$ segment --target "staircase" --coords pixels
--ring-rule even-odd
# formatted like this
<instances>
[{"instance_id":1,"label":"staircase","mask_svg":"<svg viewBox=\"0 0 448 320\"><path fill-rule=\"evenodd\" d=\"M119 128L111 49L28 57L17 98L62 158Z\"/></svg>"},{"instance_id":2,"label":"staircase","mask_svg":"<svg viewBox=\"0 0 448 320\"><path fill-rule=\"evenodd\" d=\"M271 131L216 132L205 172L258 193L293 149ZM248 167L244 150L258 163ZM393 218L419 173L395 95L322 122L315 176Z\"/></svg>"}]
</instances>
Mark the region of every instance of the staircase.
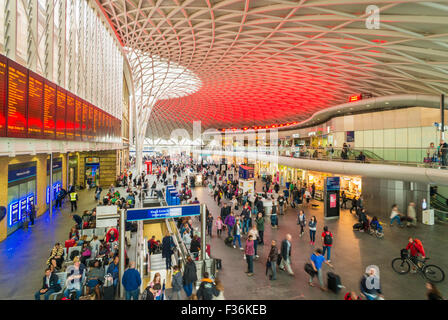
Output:
<instances>
[{"instance_id":1,"label":"staircase","mask_svg":"<svg viewBox=\"0 0 448 320\"><path fill-rule=\"evenodd\" d=\"M150 261L151 271L159 271L166 270L166 265L165 258L162 258L162 254L160 253L161 254L156 254L150 255Z\"/></svg>"}]
</instances>

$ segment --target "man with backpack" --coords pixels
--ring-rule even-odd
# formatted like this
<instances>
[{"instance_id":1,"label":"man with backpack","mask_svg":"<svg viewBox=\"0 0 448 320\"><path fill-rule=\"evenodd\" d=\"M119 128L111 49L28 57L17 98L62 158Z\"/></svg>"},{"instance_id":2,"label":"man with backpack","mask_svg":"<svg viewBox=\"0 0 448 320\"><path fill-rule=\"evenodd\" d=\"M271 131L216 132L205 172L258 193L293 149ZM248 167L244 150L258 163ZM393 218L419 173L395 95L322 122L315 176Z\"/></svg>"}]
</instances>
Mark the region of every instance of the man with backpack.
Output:
<instances>
[{"instance_id":1,"label":"man with backpack","mask_svg":"<svg viewBox=\"0 0 448 320\"><path fill-rule=\"evenodd\" d=\"M333 237L332 233L328 230L328 226L325 226L322 235L323 246L322 255L325 256L326 251L327 253L327 261L330 262L332 261L330 259L331 255L331 246L332 248Z\"/></svg>"},{"instance_id":2,"label":"man with backpack","mask_svg":"<svg viewBox=\"0 0 448 320\"><path fill-rule=\"evenodd\" d=\"M417 239L413 239L412 237L409 237L408 244L406 247L406 250L410 250L410 258L415 264L420 266L421 262L420 263L419 257L421 254L423 261L425 258L425 253L421 240ZM411 271L412 273L416 273L416 269L415 266L412 266L412 270Z\"/></svg>"}]
</instances>

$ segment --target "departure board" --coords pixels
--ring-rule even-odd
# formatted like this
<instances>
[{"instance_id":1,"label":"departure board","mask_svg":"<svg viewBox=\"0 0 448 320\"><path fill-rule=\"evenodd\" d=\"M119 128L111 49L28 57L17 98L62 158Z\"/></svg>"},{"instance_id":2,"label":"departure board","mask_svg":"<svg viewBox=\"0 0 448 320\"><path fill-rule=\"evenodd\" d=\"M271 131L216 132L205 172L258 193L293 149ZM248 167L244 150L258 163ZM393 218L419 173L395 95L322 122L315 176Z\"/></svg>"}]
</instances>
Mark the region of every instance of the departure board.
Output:
<instances>
[{"instance_id":1,"label":"departure board","mask_svg":"<svg viewBox=\"0 0 448 320\"><path fill-rule=\"evenodd\" d=\"M55 129L56 125L55 121L56 103L56 85L46 80L44 86L44 108L43 112L44 134L44 138L55 139Z\"/></svg>"},{"instance_id":2,"label":"departure board","mask_svg":"<svg viewBox=\"0 0 448 320\"><path fill-rule=\"evenodd\" d=\"M81 100L78 98L76 98L75 103L75 117L74 130L74 134L75 140L81 140L82 138L82 128L81 130L82 124L82 100Z\"/></svg>"},{"instance_id":3,"label":"departure board","mask_svg":"<svg viewBox=\"0 0 448 320\"><path fill-rule=\"evenodd\" d=\"M66 123L66 136L67 140L72 140L74 139L75 119L75 96L70 93L67 92Z\"/></svg>"},{"instance_id":4,"label":"departure board","mask_svg":"<svg viewBox=\"0 0 448 320\"><path fill-rule=\"evenodd\" d=\"M88 141L90 133L89 132L89 127L88 123L89 123L88 117L89 107L87 102L83 101L82 118L82 140L84 141Z\"/></svg>"},{"instance_id":5,"label":"departure board","mask_svg":"<svg viewBox=\"0 0 448 320\"><path fill-rule=\"evenodd\" d=\"M27 116L26 112L27 106L27 69L24 67L10 60L8 62L8 76L7 113L7 137L26 138L27 136Z\"/></svg>"},{"instance_id":6,"label":"departure board","mask_svg":"<svg viewBox=\"0 0 448 320\"><path fill-rule=\"evenodd\" d=\"M67 95L65 90L59 87L57 89L56 118L56 139L66 139L66 103Z\"/></svg>"},{"instance_id":7,"label":"departure board","mask_svg":"<svg viewBox=\"0 0 448 320\"><path fill-rule=\"evenodd\" d=\"M28 137L41 139L43 136L43 119L44 97L44 78L29 70L28 85L28 114L27 118L28 122L27 126L28 128Z\"/></svg>"},{"instance_id":8,"label":"departure board","mask_svg":"<svg viewBox=\"0 0 448 320\"><path fill-rule=\"evenodd\" d=\"M93 136L94 116L94 109L93 105L89 104L89 123L88 121L89 127L89 141L93 140Z\"/></svg>"},{"instance_id":9,"label":"departure board","mask_svg":"<svg viewBox=\"0 0 448 320\"><path fill-rule=\"evenodd\" d=\"M7 61L6 57L2 56L0 56L0 136L6 136L6 110L7 112L6 103L6 94L7 90L6 86L7 82Z\"/></svg>"}]
</instances>

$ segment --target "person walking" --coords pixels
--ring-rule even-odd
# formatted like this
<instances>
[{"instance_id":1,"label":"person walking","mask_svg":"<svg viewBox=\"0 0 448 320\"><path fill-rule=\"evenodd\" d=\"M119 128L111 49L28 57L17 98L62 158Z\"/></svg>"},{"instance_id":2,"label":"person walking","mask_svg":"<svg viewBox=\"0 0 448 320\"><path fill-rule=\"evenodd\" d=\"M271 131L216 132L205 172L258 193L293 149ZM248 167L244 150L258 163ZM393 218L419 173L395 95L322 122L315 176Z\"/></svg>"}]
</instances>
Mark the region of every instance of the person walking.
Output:
<instances>
[{"instance_id":1,"label":"person walking","mask_svg":"<svg viewBox=\"0 0 448 320\"><path fill-rule=\"evenodd\" d=\"M240 217L237 217L234 224L232 229L233 241L233 247L236 248L235 244L237 239L238 239L238 243L240 248L240 250L244 250L242 247L241 242L242 224L240 220Z\"/></svg>"},{"instance_id":2,"label":"person walking","mask_svg":"<svg viewBox=\"0 0 448 320\"><path fill-rule=\"evenodd\" d=\"M291 249L292 245L291 244L292 236L289 234L287 234L281 245L281 258L282 256L281 262L279 268L280 269L284 271L286 270L287 271L289 275L294 276L294 274L291 267Z\"/></svg>"},{"instance_id":3,"label":"person walking","mask_svg":"<svg viewBox=\"0 0 448 320\"><path fill-rule=\"evenodd\" d=\"M248 206L247 202L242 211L241 216L243 223L243 233L245 234L249 231L249 227L251 220L250 215L251 217L251 211L249 205Z\"/></svg>"},{"instance_id":4,"label":"person walking","mask_svg":"<svg viewBox=\"0 0 448 320\"><path fill-rule=\"evenodd\" d=\"M263 216L262 213L258 213L258 215L255 221L257 228L259 236L259 240L258 244L264 245L264 225L265 221Z\"/></svg>"},{"instance_id":5,"label":"person walking","mask_svg":"<svg viewBox=\"0 0 448 320\"><path fill-rule=\"evenodd\" d=\"M174 243L173 238L169 235L168 231L162 240L162 258L165 258L166 266L166 270L170 270L171 268L171 258L173 253Z\"/></svg>"},{"instance_id":6,"label":"person walking","mask_svg":"<svg viewBox=\"0 0 448 320\"><path fill-rule=\"evenodd\" d=\"M352 200L352 207L350 209L350 213L353 213L353 210L355 210L355 214L357 212L358 208L358 200L356 196L354 196Z\"/></svg>"},{"instance_id":7,"label":"person walking","mask_svg":"<svg viewBox=\"0 0 448 320\"><path fill-rule=\"evenodd\" d=\"M304 233L304 229L306 225L306 218L305 214L303 210L300 210L299 212L297 224L299 225L301 229L300 232L300 236L301 238Z\"/></svg>"},{"instance_id":8,"label":"person walking","mask_svg":"<svg viewBox=\"0 0 448 320\"><path fill-rule=\"evenodd\" d=\"M315 216L312 216L308 225L309 226L310 238L310 244L313 245L315 244L315 238L317 227L317 221Z\"/></svg>"},{"instance_id":9,"label":"person walking","mask_svg":"<svg viewBox=\"0 0 448 320\"><path fill-rule=\"evenodd\" d=\"M427 291L426 295L428 300L444 300L441 294L434 283L428 282L425 284Z\"/></svg>"},{"instance_id":10,"label":"person walking","mask_svg":"<svg viewBox=\"0 0 448 320\"><path fill-rule=\"evenodd\" d=\"M247 241L246 240L245 252L245 256L248 267L247 274L249 276L253 276L253 260L255 252L254 249L254 243L253 236L251 235L249 235Z\"/></svg>"},{"instance_id":11,"label":"person walking","mask_svg":"<svg viewBox=\"0 0 448 320\"><path fill-rule=\"evenodd\" d=\"M327 253L327 258L328 262L331 262L330 258L331 256L331 249L333 242L333 234L328 230L328 226L324 226L324 230L322 234L323 248L322 255L325 256L326 251Z\"/></svg>"},{"instance_id":12,"label":"person walking","mask_svg":"<svg viewBox=\"0 0 448 320\"><path fill-rule=\"evenodd\" d=\"M407 211L407 215L408 219L407 224L408 227L412 226L415 227L417 226L417 216L415 208L415 204L414 202L410 202Z\"/></svg>"},{"instance_id":13,"label":"person walking","mask_svg":"<svg viewBox=\"0 0 448 320\"><path fill-rule=\"evenodd\" d=\"M278 255L278 249L276 245L276 241L272 239L271 244L271 248L268 256L268 260L270 264L271 274L269 277L270 280L276 280L276 274Z\"/></svg>"},{"instance_id":14,"label":"person walking","mask_svg":"<svg viewBox=\"0 0 448 320\"><path fill-rule=\"evenodd\" d=\"M212 214L210 213L209 213L206 219L207 234L211 237L212 237L213 218Z\"/></svg>"},{"instance_id":15,"label":"person walking","mask_svg":"<svg viewBox=\"0 0 448 320\"><path fill-rule=\"evenodd\" d=\"M390 225L392 228L394 221L398 221L397 222L400 227L402 226L401 221L401 215L399 211L398 212L398 207L395 203L392 207L392 211L390 216L391 222L390 220Z\"/></svg>"},{"instance_id":16,"label":"person walking","mask_svg":"<svg viewBox=\"0 0 448 320\"><path fill-rule=\"evenodd\" d=\"M187 262L185 266L183 277L183 288L189 300L193 293L193 285L197 280L197 274L196 265L192 259L191 256L187 256Z\"/></svg>"},{"instance_id":17,"label":"person walking","mask_svg":"<svg viewBox=\"0 0 448 320\"><path fill-rule=\"evenodd\" d=\"M275 200L273 200L272 203L271 221L271 224L272 228L278 228L277 208L275 202Z\"/></svg>"},{"instance_id":18,"label":"person walking","mask_svg":"<svg viewBox=\"0 0 448 320\"><path fill-rule=\"evenodd\" d=\"M77 207L78 195L74 189L73 189L71 193L69 194L70 198L71 208L71 212L73 212L75 208L75 211L77 211Z\"/></svg>"},{"instance_id":19,"label":"person walking","mask_svg":"<svg viewBox=\"0 0 448 320\"><path fill-rule=\"evenodd\" d=\"M218 216L216 220L215 225L217 229L217 233L218 237L221 237L221 235L223 227L223 222L220 216Z\"/></svg>"},{"instance_id":20,"label":"person walking","mask_svg":"<svg viewBox=\"0 0 448 320\"><path fill-rule=\"evenodd\" d=\"M122 284L125 290L126 298L126 300L138 300L139 296L139 290L141 283L141 276L138 270L135 269L135 262L130 260L129 267L124 273L122 277Z\"/></svg>"},{"instance_id":21,"label":"person walking","mask_svg":"<svg viewBox=\"0 0 448 320\"><path fill-rule=\"evenodd\" d=\"M171 286L172 284L172 294L170 298L170 300L174 300L175 295L176 296L178 301L179 300L183 300L181 298L181 292L183 285L182 273L180 272L179 267L177 265L173 267L173 272Z\"/></svg>"},{"instance_id":22,"label":"person walking","mask_svg":"<svg viewBox=\"0 0 448 320\"><path fill-rule=\"evenodd\" d=\"M344 190L343 190L341 194L342 203L341 206L341 210L342 208L347 209L347 196Z\"/></svg>"},{"instance_id":23,"label":"person walking","mask_svg":"<svg viewBox=\"0 0 448 320\"><path fill-rule=\"evenodd\" d=\"M314 287L313 280L316 275L317 275L320 286L321 291L327 291L327 290L324 286L322 274L322 266L325 262L328 266L333 267L330 263L330 261L326 261L324 255L323 257L322 251L320 248L316 248L310 258L312 267L313 267L315 273L314 274L310 274L309 285L313 287Z\"/></svg>"},{"instance_id":24,"label":"person walking","mask_svg":"<svg viewBox=\"0 0 448 320\"><path fill-rule=\"evenodd\" d=\"M251 229L248 233L248 236L252 236L252 238L254 242L254 254L256 259L260 258L259 257L257 253L258 241L259 236L259 232L258 232L256 224L254 224Z\"/></svg>"}]
</instances>

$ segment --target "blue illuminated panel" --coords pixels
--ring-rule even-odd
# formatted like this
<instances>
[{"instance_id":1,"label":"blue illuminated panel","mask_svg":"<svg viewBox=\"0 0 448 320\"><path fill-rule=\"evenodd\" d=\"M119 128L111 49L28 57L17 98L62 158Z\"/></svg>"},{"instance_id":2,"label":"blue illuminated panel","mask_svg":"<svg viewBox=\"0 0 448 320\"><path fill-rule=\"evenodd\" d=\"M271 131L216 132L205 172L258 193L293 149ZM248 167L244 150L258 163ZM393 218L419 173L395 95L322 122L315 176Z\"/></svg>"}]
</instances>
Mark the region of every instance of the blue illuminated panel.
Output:
<instances>
[{"instance_id":1,"label":"blue illuminated panel","mask_svg":"<svg viewBox=\"0 0 448 320\"><path fill-rule=\"evenodd\" d=\"M19 203L18 201L10 204L9 209L9 225L11 226L15 224L19 221Z\"/></svg>"},{"instance_id":2,"label":"blue illuminated panel","mask_svg":"<svg viewBox=\"0 0 448 320\"><path fill-rule=\"evenodd\" d=\"M158 219L176 218L183 217L192 216L196 216L200 215L200 205L186 205L184 206L162 207L155 208L141 209L131 209L127 210L127 221L149 220Z\"/></svg>"}]
</instances>

